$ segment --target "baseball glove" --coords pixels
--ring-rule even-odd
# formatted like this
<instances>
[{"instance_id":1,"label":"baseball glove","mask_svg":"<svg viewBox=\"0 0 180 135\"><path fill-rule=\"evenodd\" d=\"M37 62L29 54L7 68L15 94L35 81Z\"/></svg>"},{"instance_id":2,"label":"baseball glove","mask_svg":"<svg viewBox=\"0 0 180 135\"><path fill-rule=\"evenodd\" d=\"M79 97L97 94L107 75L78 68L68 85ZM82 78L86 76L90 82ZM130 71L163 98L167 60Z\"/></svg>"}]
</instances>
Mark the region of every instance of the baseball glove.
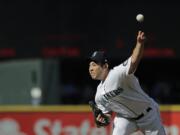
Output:
<instances>
[{"instance_id":1,"label":"baseball glove","mask_svg":"<svg viewBox=\"0 0 180 135\"><path fill-rule=\"evenodd\" d=\"M106 126L110 124L110 118L107 116L99 109L94 101L89 101L89 104L92 110L94 118L95 123L97 127L101 127ZM97 119L98 115L102 115L100 116L105 120L102 122L98 121Z\"/></svg>"}]
</instances>

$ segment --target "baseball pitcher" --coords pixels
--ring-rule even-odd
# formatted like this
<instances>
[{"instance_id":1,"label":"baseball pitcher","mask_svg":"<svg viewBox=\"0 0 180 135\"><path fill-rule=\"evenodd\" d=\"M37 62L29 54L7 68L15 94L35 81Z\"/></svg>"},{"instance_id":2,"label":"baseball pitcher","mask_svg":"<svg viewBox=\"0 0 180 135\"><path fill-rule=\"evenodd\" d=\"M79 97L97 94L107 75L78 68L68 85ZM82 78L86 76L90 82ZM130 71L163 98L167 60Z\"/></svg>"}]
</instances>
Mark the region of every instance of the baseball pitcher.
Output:
<instances>
[{"instance_id":1,"label":"baseball pitcher","mask_svg":"<svg viewBox=\"0 0 180 135\"><path fill-rule=\"evenodd\" d=\"M89 72L92 79L97 80L101 80L97 88L95 99L95 103L90 102L90 106L93 108L95 120L97 127L107 126L110 122L113 111L116 114L113 123L113 135L129 135L138 130L140 130L146 135L165 135L165 131L162 124L159 109L158 104L143 91L138 80L134 74L143 55L144 46L146 37L143 31L139 31L137 35L137 40L131 56L125 61L119 65L118 65L110 69L110 64L109 60L106 55L104 51L95 51L89 59Z\"/></svg>"}]
</instances>

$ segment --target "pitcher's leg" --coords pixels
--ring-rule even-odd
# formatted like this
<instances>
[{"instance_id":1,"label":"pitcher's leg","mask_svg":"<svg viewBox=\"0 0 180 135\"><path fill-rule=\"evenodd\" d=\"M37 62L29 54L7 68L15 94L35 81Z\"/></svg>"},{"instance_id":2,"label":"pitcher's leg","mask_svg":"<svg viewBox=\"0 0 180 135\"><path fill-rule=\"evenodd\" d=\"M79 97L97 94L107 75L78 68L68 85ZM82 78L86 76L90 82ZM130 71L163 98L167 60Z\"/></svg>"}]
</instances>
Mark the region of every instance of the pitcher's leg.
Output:
<instances>
[{"instance_id":1,"label":"pitcher's leg","mask_svg":"<svg viewBox=\"0 0 180 135\"><path fill-rule=\"evenodd\" d=\"M134 132L137 131L137 127L135 123L136 122L133 122L121 117L115 117L114 122L113 134L111 135L129 135Z\"/></svg>"}]
</instances>

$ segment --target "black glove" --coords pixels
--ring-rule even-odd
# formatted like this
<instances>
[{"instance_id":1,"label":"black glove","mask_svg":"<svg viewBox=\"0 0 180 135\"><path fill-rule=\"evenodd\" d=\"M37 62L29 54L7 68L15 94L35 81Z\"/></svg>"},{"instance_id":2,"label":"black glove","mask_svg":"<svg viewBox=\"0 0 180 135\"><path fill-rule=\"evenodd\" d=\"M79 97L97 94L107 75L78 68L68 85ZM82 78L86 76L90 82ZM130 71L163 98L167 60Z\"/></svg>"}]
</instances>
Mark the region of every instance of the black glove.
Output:
<instances>
[{"instance_id":1,"label":"black glove","mask_svg":"<svg viewBox=\"0 0 180 135\"><path fill-rule=\"evenodd\" d=\"M110 124L110 118L107 116L99 109L94 101L89 101L89 104L92 110L94 116L94 120L97 127L99 127L106 126ZM105 120L103 122L97 121L97 119L98 115L102 115L100 116Z\"/></svg>"}]
</instances>

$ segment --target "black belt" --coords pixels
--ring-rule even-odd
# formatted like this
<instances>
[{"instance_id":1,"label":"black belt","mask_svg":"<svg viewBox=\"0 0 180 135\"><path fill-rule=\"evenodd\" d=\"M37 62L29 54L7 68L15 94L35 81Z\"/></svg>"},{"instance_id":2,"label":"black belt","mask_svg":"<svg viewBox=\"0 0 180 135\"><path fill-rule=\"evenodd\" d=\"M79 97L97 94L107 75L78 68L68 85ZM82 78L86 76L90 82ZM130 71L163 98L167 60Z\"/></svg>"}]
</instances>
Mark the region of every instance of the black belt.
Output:
<instances>
[{"instance_id":1,"label":"black belt","mask_svg":"<svg viewBox=\"0 0 180 135\"><path fill-rule=\"evenodd\" d=\"M144 113L140 114L138 117L134 118L130 118L133 120L138 120L142 118L145 114ZM153 108L149 107L146 109L146 112L150 112L152 109Z\"/></svg>"}]
</instances>

